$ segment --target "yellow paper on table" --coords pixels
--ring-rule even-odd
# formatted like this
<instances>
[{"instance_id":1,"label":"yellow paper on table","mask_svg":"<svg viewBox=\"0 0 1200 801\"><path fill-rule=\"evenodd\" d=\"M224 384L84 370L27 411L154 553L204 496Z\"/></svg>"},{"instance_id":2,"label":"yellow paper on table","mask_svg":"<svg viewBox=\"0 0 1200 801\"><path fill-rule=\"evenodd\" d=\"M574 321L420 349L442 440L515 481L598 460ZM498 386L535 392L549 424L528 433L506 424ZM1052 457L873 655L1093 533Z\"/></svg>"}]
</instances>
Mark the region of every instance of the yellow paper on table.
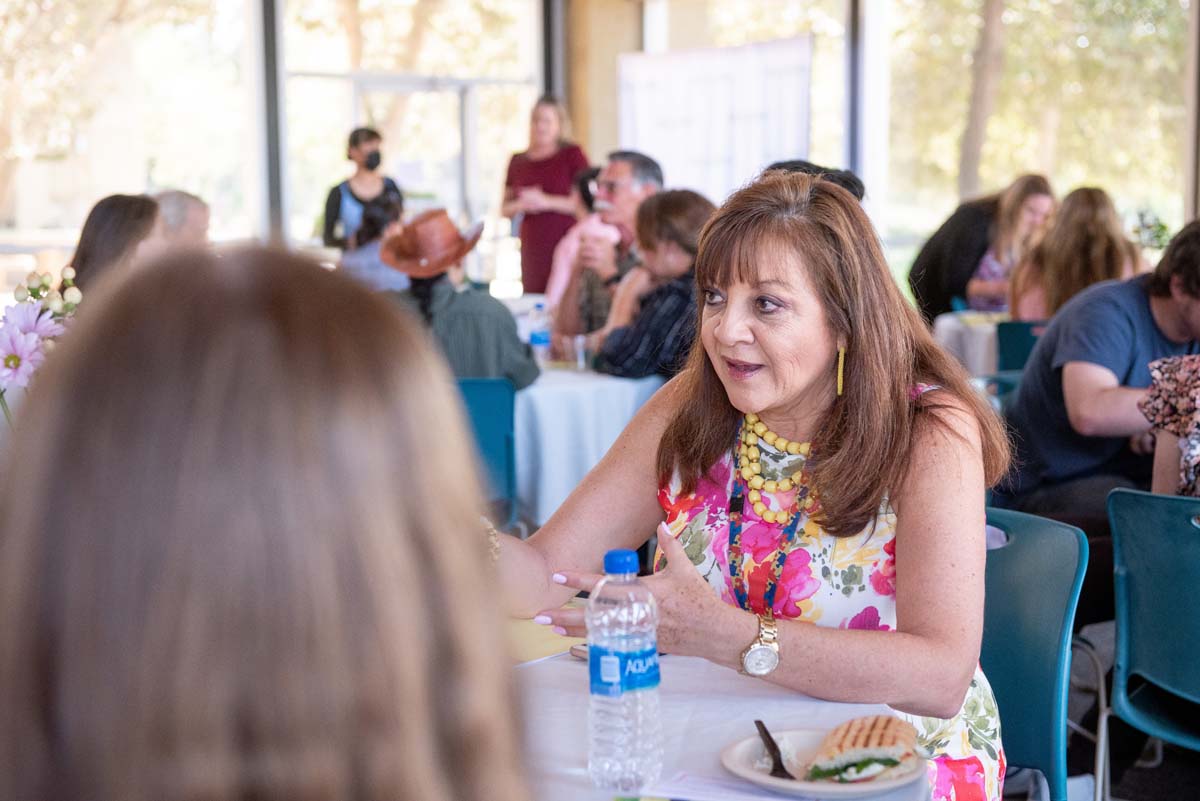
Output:
<instances>
[{"instance_id":1,"label":"yellow paper on table","mask_svg":"<svg viewBox=\"0 0 1200 801\"><path fill-rule=\"evenodd\" d=\"M536 624L527 619L510 619L509 624L509 640L512 653L518 663L536 660L568 651L572 645L586 643L584 638L567 637L555 634L550 626ZM586 603L581 599L573 599L565 606L582 608Z\"/></svg>"}]
</instances>

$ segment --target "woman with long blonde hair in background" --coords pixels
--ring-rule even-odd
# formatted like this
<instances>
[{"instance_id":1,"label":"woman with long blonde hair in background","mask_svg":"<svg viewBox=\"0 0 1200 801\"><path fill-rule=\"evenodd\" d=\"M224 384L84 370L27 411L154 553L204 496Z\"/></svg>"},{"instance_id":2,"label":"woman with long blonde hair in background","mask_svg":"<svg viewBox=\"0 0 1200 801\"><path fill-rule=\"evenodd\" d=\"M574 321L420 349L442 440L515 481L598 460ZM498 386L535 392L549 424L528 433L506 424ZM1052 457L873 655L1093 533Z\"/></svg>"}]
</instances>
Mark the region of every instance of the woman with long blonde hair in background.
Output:
<instances>
[{"instance_id":1,"label":"woman with long blonde hair in background","mask_svg":"<svg viewBox=\"0 0 1200 801\"><path fill-rule=\"evenodd\" d=\"M1042 175L1022 175L998 196L993 238L966 288L967 301L971 308L980 311L1004 311L1008 305L1011 274L1043 233L1044 227L1054 210L1055 202L1049 182Z\"/></svg>"},{"instance_id":2,"label":"woman with long blonde hair in background","mask_svg":"<svg viewBox=\"0 0 1200 801\"><path fill-rule=\"evenodd\" d=\"M501 215L515 219L520 218L522 280L525 293L545 294L552 267L555 246L575 223L575 203L570 194L575 177L590 165L582 149L570 140L570 124L565 106L555 97L547 95L538 99L531 112L529 145L526 150L511 157L506 174Z\"/></svg>"},{"instance_id":3,"label":"woman with long blonde hair in background","mask_svg":"<svg viewBox=\"0 0 1200 801\"><path fill-rule=\"evenodd\" d=\"M1110 198L1103 189L1083 186L1067 195L1045 235L1015 272L1012 281L1011 313L1014 320L1035 321L1048 320L1078 292L1099 281L1129 278L1142 266L1138 247L1126 237L1118 214Z\"/></svg>"},{"instance_id":4,"label":"woman with long blonde hair in background","mask_svg":"<svg viewBox=\"0 0 1200 801\"><path fill-rule=\"evenodd\" d=\"M355 283L298 257L250 249L227 255L180 254L97 288L39 378L2 466L0 538L0 798L108 801L485 801L525 799L511 686L474 476L461 460L471 449L450 377L417 322ZM430 447L430 425L436 422L437 446Z\"/></svg>"}]
</instances>

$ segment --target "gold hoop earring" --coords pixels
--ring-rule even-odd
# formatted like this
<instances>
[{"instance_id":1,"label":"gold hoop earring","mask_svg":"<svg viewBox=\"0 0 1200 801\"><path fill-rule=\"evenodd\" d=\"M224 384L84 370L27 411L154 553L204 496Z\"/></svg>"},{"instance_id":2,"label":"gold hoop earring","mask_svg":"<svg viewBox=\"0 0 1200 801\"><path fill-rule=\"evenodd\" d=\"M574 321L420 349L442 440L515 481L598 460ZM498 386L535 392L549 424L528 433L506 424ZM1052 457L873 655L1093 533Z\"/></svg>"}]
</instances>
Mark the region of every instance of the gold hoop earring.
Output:
<instances>
[{"instance_id":1,"label":"gold hoop earring","mask_svg":"<svg viewBox=\"0 0 1200 801\"><path fill-rule=\"evenodd\" d=\"M838 352L837 377L837 396L843 396L844 367L845 355L845 347L839 347Z\"/></svg>"}]
</instances>

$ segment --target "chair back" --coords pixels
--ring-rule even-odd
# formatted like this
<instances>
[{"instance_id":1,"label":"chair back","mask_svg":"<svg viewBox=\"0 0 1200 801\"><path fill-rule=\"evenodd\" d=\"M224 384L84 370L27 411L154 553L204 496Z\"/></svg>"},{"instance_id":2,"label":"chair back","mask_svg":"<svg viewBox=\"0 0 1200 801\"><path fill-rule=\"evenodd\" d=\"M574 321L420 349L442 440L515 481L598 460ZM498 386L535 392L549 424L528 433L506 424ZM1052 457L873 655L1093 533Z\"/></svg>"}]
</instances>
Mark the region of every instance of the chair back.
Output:
<instances>
[{"instance_id":1,"label":"chair back","mask_svg":"<svg viewBox=\"0 0 1200 801\"><path fill-rule=\"evenodd\" d=\"M1118 716L1130 720L1121 707L1128 706L1127 686L1134 675L1191 703L1200 705L1200 623L1195 616L1197 590L1200 586L1200 498L1159 495L1119 488L1109 495L1108 506L1113 542L1116 618L1116 658L1113 683L1113 707ZM1200 722L1193 727L1200 736Z\"/></svg>"},{"instance_id":2,"label":"chair back","mask_svg":"<svg viewBox=\"0 0 1200 801\"><path fill-rule=\"evenodd\" d=\"M502 519L495 522L508 528L516 522L516 482L514 425L515 391L512 383L506 378L464 378L457 381L472 428L485 474L481 477L486 483L490 501L493 506L500 506Z\"/></svg>"},{"instance_id":3,"label":"chair back","mask_svg":"<svg viewBox=\"0 0 1200 801\"><path fill-rule=\"evenodd\" d=\"M1087 539L1079 528L1028 514L988 508L986 521L1006 533L1007 543L987 552L984 628L980 662L996 697L1000 716L1004 748L1008 765L1039 769L1047 778L1051 801L1066 801L1066 756L1067 714L1073 622L1088 558Z\"/></svg>"},{"instance_id":4,"label":"chair back","mask_svg":"<svg viewBox=\"0 0 1200 801\"><path fill-rule=\"evenodd\" d=\"M1023 369L1040 335L1044 330L1045 323L1008 321L997 323L997 370L1002 371L1019 371Z\"/></svg>"}]
</instances>

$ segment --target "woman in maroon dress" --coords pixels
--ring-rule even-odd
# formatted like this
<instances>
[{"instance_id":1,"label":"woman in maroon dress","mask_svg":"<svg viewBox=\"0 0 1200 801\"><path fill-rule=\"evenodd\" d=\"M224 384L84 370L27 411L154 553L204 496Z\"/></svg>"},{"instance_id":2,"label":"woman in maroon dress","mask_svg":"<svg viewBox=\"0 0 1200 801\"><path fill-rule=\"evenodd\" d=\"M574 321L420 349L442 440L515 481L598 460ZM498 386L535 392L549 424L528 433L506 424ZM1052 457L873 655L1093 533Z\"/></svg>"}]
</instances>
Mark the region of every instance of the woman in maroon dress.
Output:
<instances>
[{"instance_id":1,"label":"woman in maroon dress","mask_svg":"<svg viewBox=\"0 0 1200 801\"><path fill-rule=\"evenodd\" d=\"M550 272L554 247L576 220L570 193L574 176L589 166L586 156L578 146L566 140L568 124L565 108L554 97L546 96L538 99L531 114L529 148L511 158L507 171L502 215L511 218L521 215L520 232L523 288L526 293L544 293Z\"/></svg>"}]
</instances>

